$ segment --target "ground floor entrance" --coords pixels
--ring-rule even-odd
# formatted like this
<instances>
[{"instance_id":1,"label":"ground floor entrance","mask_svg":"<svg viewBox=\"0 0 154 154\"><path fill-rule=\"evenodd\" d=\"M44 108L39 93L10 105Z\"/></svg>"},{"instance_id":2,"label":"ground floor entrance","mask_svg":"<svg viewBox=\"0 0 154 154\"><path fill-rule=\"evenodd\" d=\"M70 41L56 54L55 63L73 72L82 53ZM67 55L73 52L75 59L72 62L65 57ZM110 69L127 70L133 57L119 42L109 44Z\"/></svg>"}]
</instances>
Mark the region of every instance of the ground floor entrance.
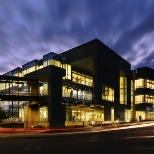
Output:
<instances>
[{"instance_id":1,"label":"ground floor entrance","mask_svg":"<svg viewBox=\"0 0 154 154\"><path fill-rule=\"evenodd\" d=\"M10 116L15 116L13 117L9 117L4 121L8 122L12 121L11 120L23 122L25 123L25 127L49 127L49 121L52 125L52 116L57 117L59 119L63 118L64 120L65 126L69 123L73 124L78 123L84 123L82 122L92 125L100 125L106 123L113 123L118 120L125 121L130 120L131 118L131 113L129 113L133 111L125 110L118 110L117 108L113 107L96 106L93 105L87 106L83 104L79 105L63 106L66 108L63 110L59 110L59 107L55 107L53 106L49 107L48 105L40 105L39 102L35 101L27 102L29 101L19 101L21 102L6 102L2 104L6 105L2 107L5 109L8 109L8 112L12 112L17 114L10 114ZM147 118L153 119L154 115L153 113L151 113L146 114L143 112L137 112L137 117L141 117L142 119ZM11 107L11 103L13 104L17 104L19 106L14 109L13 107L9 108L10 105ZM58 116L65 110L65 114L64 114L59 118ZM56 123L57 119L53 119ZM14 110L11 109L13 108Z\"/></svg>"}]
</instances>

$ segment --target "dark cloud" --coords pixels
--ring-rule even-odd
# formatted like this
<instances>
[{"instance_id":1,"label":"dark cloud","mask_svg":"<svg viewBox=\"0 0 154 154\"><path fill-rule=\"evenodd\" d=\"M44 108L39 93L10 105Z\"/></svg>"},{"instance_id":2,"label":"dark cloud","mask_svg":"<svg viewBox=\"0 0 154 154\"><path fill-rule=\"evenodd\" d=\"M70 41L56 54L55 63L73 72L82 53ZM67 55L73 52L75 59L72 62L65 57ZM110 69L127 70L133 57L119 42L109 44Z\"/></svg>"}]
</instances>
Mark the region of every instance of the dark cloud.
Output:
<instances>
[{"instance_id":1,"label":"dark cloud","mask_svg":"<svg viewBox=\"0 0 154 154\"><path fill-rule=\"evenodd\" d=\"M128 61L132 64L132 68L136 68L142 66L148 66L154 68L154 61L153 56L154 47L153 43L154 37L154 0L148 0L144 1L136 0L95 0L97 1L89 0L83 0L79 2L78 0L16 0L12 1L6 0L0 2L0 51L1 55L0 64L0 74L7 72L28 62L35 59L41 59L45 53L46 54L51 51L59 53L79 45L96 38L100 39L104 43Z\"/></svg>"}]
</instances>

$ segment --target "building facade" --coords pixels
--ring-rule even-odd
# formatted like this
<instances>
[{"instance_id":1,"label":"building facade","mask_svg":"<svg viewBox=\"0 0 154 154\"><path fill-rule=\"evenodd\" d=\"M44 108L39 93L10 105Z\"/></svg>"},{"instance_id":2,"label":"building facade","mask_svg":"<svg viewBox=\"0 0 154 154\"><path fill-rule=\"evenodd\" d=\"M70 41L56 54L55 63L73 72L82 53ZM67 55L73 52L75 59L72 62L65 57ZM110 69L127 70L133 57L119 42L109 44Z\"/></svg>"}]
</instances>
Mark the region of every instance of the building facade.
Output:
<instances>
[{"instance_id":1,"label":"building facade","mask_svg":"<svg viewBox=\"0 0 154 154\"><path fill-rule=\"evenodd\" d=\"M134 88L135 86L134 103L134 110L136 114L136 119L140 121L141 120L154 120L154 69L147 67L140 67L142 68L137 68L137 69L132 71L133 77L135 82Z\"/></svg>"},{"instance_id":2,"label":"building facade","mask_svg":"<svg viewBox=\"0 0 154 154\"><path fill-rule=\"evenodd\" d=\"M95 122L95 124L106 122L113 122L117 120L123 121L132 120L133 118L133 107L132 107L134 95L132 85L134 81L132 77L131 64L124 59L107 46L97 39L91 41L59 54L51 52L43 56L41 60L36 59L23 65L0 76L0 107L8 112L6 121L14 119L25 122L26 127L36 126L45 123L50 127L64 127L66 123L70 121L79 122ZM136 117L140 116L137 105L136 107L137 115ZM149 79L153 81L153 78Z\"/></svg>"}]
</instances>

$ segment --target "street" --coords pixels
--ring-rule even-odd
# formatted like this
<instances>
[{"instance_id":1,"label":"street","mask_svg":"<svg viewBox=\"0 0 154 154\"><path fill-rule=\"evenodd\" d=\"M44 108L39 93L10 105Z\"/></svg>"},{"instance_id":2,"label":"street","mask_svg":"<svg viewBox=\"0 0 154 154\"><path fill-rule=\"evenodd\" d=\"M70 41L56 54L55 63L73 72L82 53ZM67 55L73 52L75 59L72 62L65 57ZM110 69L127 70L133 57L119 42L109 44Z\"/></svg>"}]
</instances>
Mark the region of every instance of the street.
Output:
<instances>
[{"instance_id":1,"label":"street","mask_svg":"<svg viewBox=\"0 0 154 154\"><path fill-rule=\"evenodd\" d=\"M74 132L52 133L45 133L12 134L4 134L0 136L0 148L1 154L17 153L28 154L36 154L34 153L40 154L44 153L49 154L59 154L63 153L72 154L86 154L99 153L97 154L106 153L112 154L115 153L132 153L130 154L137 153L143 154L150 153L154 153L154 125L143 126L137 127L113 128L107 130L103 130L95 128L91 128L91 131Z\"/></svg>"}]
</instances>

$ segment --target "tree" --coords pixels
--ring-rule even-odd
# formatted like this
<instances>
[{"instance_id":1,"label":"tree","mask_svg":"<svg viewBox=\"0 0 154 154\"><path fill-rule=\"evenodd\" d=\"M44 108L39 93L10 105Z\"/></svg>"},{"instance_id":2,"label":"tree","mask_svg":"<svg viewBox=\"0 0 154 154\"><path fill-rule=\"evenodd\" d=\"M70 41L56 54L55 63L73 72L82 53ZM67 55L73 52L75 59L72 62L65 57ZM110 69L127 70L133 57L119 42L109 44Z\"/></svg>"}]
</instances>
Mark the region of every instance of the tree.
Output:
<instances>
[{"instance_id":1,"label":"tree","mask_svg":"<svg viewBox=\"0 0 154 154\"><path fill-rule=\"evenodd\" d=\"M0 122L4 119L6 118L6 113L1 107L0 109Z\"/></svg>"}]
</instances>

